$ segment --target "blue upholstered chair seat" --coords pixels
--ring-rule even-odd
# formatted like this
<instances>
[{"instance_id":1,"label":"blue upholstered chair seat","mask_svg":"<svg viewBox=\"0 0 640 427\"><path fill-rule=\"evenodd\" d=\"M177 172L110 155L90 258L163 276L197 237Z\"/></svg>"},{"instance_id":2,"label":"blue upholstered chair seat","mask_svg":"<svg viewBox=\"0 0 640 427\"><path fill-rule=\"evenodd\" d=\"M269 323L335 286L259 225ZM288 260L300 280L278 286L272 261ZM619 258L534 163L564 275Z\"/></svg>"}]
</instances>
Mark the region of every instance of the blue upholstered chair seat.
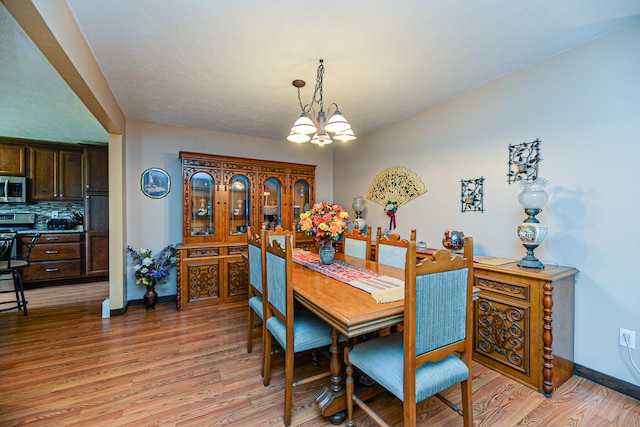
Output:
<instances>
[{"instance_id":1,"label":"blue upholstered chair seat","mask_svg":"<svg viewBox=\"0 0 640 427\"><path fill-rule=\"evenodd\" d=\"M361 343L354 346L349 353L349 359L352 363L398 398L403 400L403 333L397 333ZM416 403L465 380L470 375L467 367L457 356L452 355L438 362L428 362L418 369L416 376Z\"/></svg>"},{"instance_id":2,"label":"blue upholstered chair seat","mask_svg":"<svg viewBox=\"0 0 640 427\"><path fill-rule=\"evenodd\" d=\"M321 347L328 346L332 343L331 332L331 328L328 324L312 313L307 310L296 310L294 325L294 352L296 353ZM266 321L266 326L276 340L277 340L284 350L286 350L286 329L284 323L276 317L272 316ZM341 336L341 341L346 338Z\"/></svg>"},{"instance_id":3,"label":"blue upholstered chair seat","mask_svg":"<svg viewBox=\"0 0 640 427\"><path fill-rule=\"evenodd\" d=\"M249 299L248 303L250 308L257 313L260 318L260 319L264 319L263 310L263 301L262 297L258 296L253 296L253 297Z\"/></svg>"}]
</instances>

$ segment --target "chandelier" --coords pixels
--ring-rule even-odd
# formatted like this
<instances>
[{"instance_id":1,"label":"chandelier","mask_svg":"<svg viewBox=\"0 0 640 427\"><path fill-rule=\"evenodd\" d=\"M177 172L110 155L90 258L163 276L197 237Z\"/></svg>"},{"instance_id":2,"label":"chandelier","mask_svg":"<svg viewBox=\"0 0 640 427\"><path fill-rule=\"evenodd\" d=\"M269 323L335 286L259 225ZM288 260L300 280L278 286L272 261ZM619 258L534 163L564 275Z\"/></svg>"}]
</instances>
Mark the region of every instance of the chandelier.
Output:
<instances>
[{"instance_id":1,"label":"chandelier","mask_svg":"<svg viewBox=\"0 0 640 427\"><path fill-rule=\"evenodd\" d=\"M296 79L292 82L293 86L297 88L301 114L294 124L287 139L288 141L298 143L304 143L309 142L319 145L324 145L331 144L335 139L344 142L357 139L349 123L339 110L337 104L333 103L328 107L327 114L335 105L335 112L330 117L327 122L323 103L323 75L325 70L322 59L320 59L320 64L317 70L317 75L316 84L312 99L310 103L303 106L300 93L300 88L305 86L305 81ZM319 109L316 116L314 108L315 103Z\"/></svg>"}]
</instances>

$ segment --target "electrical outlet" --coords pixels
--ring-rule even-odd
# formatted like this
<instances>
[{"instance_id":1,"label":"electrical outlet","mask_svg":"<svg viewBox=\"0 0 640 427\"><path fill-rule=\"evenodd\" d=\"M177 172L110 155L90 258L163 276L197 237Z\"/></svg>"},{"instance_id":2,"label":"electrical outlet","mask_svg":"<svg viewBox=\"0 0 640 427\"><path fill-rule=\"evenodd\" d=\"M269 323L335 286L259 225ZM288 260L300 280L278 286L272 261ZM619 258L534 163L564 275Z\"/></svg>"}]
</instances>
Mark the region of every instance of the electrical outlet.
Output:
<instances>
[{"instance_id":1,"label":"electrical outlet","mask_svg":"<svg viewBox=\"0 0 640 427\"><path fill-rule=\"evenodd\" d=\"M629 347L631 349L635 349L636 336L636 332L622 328L620 328L619 337L619 345L626 347L628 345L627 344L624 337L625 334L628 335Z\"/></svg>"}]
</instances>

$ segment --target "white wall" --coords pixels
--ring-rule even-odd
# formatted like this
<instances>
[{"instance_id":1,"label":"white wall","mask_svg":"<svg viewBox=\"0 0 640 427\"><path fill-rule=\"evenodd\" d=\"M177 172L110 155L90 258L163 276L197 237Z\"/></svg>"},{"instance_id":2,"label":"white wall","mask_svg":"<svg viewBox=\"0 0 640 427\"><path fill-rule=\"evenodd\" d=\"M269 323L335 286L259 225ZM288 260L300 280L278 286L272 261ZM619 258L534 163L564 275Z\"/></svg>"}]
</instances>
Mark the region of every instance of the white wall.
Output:
<instances>
[{"instance_id":1,"label":"white wall","mask_svg":"<svg viewBox=\"0 0 640 427\"><path fill-rule=\"evenodd\" d=\"M550 180L550 199L538 219L550 228L547 238L536 251L538 258L549 263L577 267L580 271L576 283L575 363L640 386L640 376L629 363L626 349L618 345L618 330L622 327L640 332L640 282L636 267L639 256L634 246L637 233L633 227L640 213L640 199L635 197L640 143L640 24L636 24L512 74L334 150L334 194L336 202L351 206L353 196L366 193L374 177L385 168L398 165L416 171L427 187L428 192L398 210L398 232L406 238L411 228L417 228L417 239L439 248L442 232L449 227L459 228L475 240L477 254L521 259L525 252L516 236L515 228L526 216L517 200L520 186L507 184L508 145L542 139L540 175ZM461 179L477 178L485 176L485 213L460 212ZM380 206L369 202L365 218L370 225L388 227L389 223ZM640 361L640 346L631 352L636 361Z\"/></svg>"},{"instance_id":2,"label":"white wall","mask_svg":"<svg viewBox=\"0 0 640 427\"><path fill-rule=\"evenodd\" d=\"M127 195L127 244L134 248L147 247L156 254L169 243L178 244L182 242L182 205L181 164L178 155L179 151L185 151L310 164L316 165L316 199L321 200L332 200L333 178L332 154L330 150L318 150L317 146L291 144L284 138L280 141L242 136L175 126L171 126L135 121L127 121L126 143ZM140 177L145 170L152 167L161 168L168 172L172 180L170 193L162 199L152 199L145 196L140 190ZM127 301L142 299L145 290L142 286L136 285L130 256L128 262ZM158 289L160 296L176 294L175 272L169 280Z\"/></svg>"}]
</instances>

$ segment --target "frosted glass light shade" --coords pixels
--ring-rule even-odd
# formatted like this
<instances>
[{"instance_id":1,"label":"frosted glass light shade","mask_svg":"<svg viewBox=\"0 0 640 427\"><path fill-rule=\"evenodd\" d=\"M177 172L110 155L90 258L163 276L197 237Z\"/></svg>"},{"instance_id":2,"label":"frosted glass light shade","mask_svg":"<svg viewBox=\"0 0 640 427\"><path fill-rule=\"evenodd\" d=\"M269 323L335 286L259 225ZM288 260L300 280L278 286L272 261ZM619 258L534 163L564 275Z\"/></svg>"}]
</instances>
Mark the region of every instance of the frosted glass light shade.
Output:
<instances>
[{"instance_id":1,"label":"frosted glass light shade","mask_svg":"<svg viewBox=\"0 0 640 427\"><path fill-rule=\"evenodd\" d=\"M310 141L311 140L311 136L304 134L299 133L291 132L287 139L290 142L299 143L305 143Z\"/></svg>"},{"instance_id":2,"label":"frosted glass light shade","mask_svg":"<svg viewBox=\"0 0 640 427\"><path fill-rule=\"evenodd\" d=\"M343 132L351 128L351 126L343 115L340 111L336 110L336 112L329 119L325 127L326 130L332 133L338 133Z\"/></svg>"},{"instance_id":3,"label":"frosted glass light shade","mask_svg":"<svg viewBox=\"0 0 640 427\"><path fill-rule=\"evenodd\" d=\"M317 132L317 128L313 122L304 111L296 121L291 129L291 133L297 133L309 135Z\"/></svg>"},{"instance_id":4,"label":"frosted glass light shade","mask_svg":"<svg viewBox=\"0 0 640 427\"><path fill-rule=\"evenodd\" d=\"M526 209L542 209L548 200L548 195L543 189L548 185L548 181L543 178L539 178L531 182L527 182L521 181L520 184L523 188L522 192L519 194L518 199L521 205Z\"/></svg>"},{"instance_id":5,"label":"frosted glass light shade","mask_svg":"<svg viewBox=\"0 0 640 427\"><path fill-rule=\"evenodd\" d=\"M310 141L312 144L321 145L319 146L331 144L333 142L327 133L324 137L324 141L321 141L319 135L316 133Z\"/></svg>"},{"instance_id":6,"label":"frosted glass light shade","mask_svg":"<svg viewBox=\"0 0 640 427\"><path fill-rule=\"evenodd\" d=\"M342 142L346 142L357 139L357 138L354 133L353 130L349 129L348 130L335 134L333 139L334 139L338 140Z\"/></svg>"}]
</instances>

